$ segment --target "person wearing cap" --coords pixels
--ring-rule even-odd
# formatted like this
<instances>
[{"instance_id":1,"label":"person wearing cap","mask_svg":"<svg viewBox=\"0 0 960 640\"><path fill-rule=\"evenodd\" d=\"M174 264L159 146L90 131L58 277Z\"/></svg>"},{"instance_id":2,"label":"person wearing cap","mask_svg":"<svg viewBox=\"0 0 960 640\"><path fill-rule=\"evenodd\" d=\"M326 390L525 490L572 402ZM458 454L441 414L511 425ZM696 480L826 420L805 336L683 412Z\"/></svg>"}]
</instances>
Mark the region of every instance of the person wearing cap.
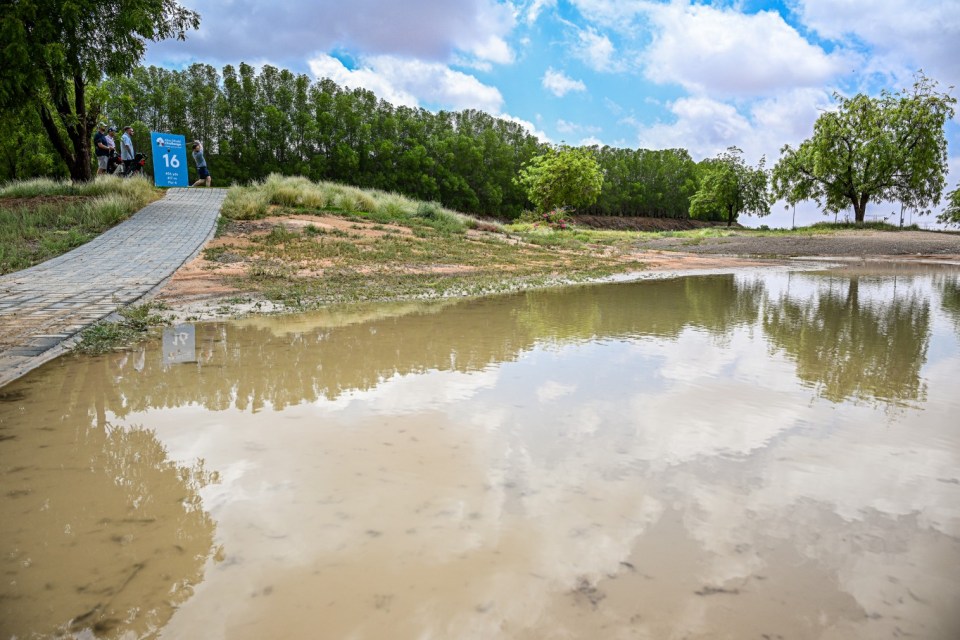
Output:
<instances>
[{"instance_id":1,"label":"person wearing cap","mask_svg":"<svg viewBox=\"0 0 960 640\"><path fill-rule=\"evenodd\" d=\"M116 146L115 135L117 131L116 126L110 125L107 130L107 134L105 137L105 143L109 150L108 156L114 155L116 151Z\"/></svg>"},{"instance_id":2,"label":"person wearing cap","mask_svg":"<svg viewBox=\"0 0 960 640\"><path fill-rule=\"evenodd\" d=\"M200 141L194 141L192 145L192 154L197 166L199 178L192 186L197 187L204 183L207 188L211 186L212 179L205 160L203 152L203 147Z\"/></svg>"},{"instance_id":3,"label":"person wearing cap","mask_svg":"<svg viewBox=\"0 0 960 640\"><path fill-rule=\"evenodd\" d=\"M124 173L130 173L135 157L134 148L132 138L134 131L132 126L128 126L124 127L124 132L121 138L121 160L123 161L124 169Z\"/></svg>"},{"instance_id":4,"label":"person wearing cap","mask_svg":"<svg viewBox=\"0 0 960 640\"><path fill-rule=\"evenodd\" d=\"M97 171L97 175L102 175L107 173L108 162L111 150L108 141L108 137L105 133L106 125L103 123L99 123L93 139L95 155L97 160L98 167Z\"/></svg>"}]
</instances>

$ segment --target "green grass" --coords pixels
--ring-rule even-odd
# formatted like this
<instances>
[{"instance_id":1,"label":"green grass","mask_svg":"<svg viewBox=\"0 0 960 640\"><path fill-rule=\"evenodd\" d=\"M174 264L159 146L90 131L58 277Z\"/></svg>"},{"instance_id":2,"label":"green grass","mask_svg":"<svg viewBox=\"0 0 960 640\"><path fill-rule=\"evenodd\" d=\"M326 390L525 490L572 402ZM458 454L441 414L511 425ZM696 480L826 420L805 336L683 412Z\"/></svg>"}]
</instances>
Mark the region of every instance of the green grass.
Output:
<instances>
[{"instance_id":1,"label":"green grass","mask_svg":"<svg viewBox=\"0 0 960 640\"><path fill-rule=\"evenodd\" d=\"M149 301L139 305L133 305L118 311L119 319L115 321L101 321L83 330L80 335L80 341L72 348L76 352L90 354L99 354L119 349L142 339L152 327L167 324L167 320L160 312L169 309L162 302Z\"/></svg>"},{"instance_id":2,"label":"green grass","mask_svg":"<svg viewBox=\"0 0 960 640\"><path fill-rule=\"evenodd\" d=\"M508 275L492 270L479 273L461 274L409 274L393 272L371 272L343 269L326 271L322 278L300 279L280 276L261 280L258 289L265 298L296 308L309 309L333 303L437 298L486 295L591 280L623 271L623 267L608 265L582 265L581 267L560 273L532 269L527 272L512 272ZM634 264L634 270L642 269L642 265Z\"/></svg>"},{"instance_id":3,"label":"green grass","mask_svg":"<svg viewBox=\"0 0 960 640\"><path fill-rule=\"evenodd\" d=\"M0 274L21 270L71 250L87 242L161 196L161 192L144 179L122 179L114 177L102 177L90 183L78 184L42 179L10 183L0 186Z\"/></svg>"},{"instance_id":4,"label":"green grass","mask_svg":"<svg viewBox=\"0 0 960 640\"><path fill-rule=\"evenodd\" d=\"M365 189L329 182L312 182L305 178L272 174L264 180L247 186L234 186L229 191L222 208L222 215L235 220L248 220L262 218L278 210L320 214L326 212L348 215L360 221L382 224L398 224L416 229L427 227L441 233L463 233L469 226L479 224L475 220L463 214L447 209L436 203L425 203L394 193Z\"/></svg>"}]
</instances>

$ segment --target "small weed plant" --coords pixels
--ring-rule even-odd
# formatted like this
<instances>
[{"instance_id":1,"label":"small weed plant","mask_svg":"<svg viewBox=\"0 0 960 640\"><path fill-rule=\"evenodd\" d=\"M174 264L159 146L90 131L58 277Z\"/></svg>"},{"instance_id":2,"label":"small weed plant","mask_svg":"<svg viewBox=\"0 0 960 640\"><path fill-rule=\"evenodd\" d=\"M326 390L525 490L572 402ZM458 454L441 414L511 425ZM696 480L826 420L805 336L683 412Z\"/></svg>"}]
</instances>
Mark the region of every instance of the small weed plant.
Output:
<instances>
[{"instance_id":1,"label":"small weed plant","mask_svg":"<svg viewBox=\"0 0 960 640\"><path fill-rule=\"evenodd\" d=\"M118 310L119 319L114 321L108 320L101 321L83 330L80 335L80 340L74 347L75 352L90 354L100 354L125 347L143 338L152 327L165 325L169 322L161 312L168 310L167 306L157 301L150 301L139 305L134 305Z\"/></svg>"}]
</instances>

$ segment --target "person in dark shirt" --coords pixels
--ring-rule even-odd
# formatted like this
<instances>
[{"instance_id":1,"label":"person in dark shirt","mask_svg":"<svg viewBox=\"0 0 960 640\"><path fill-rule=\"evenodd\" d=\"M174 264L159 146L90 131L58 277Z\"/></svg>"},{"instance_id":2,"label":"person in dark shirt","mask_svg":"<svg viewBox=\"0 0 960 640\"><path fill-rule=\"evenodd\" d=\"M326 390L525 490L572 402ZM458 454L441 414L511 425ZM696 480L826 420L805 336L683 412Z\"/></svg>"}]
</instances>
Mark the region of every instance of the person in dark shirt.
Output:
<instances>
[{"instance_id":1,"label":"person in dark shirt","mask_svg":"<svg viewBox=\"0 0 960 640\"><path fill-rule=\"evenodd\" d=\"M111 146L108 141L105 131L106 127L105 123L100 123L97 131L93 138L95 154L98 165L97 175L107 174L108 161L111 151Z\"/></svg>"}]
</instances>

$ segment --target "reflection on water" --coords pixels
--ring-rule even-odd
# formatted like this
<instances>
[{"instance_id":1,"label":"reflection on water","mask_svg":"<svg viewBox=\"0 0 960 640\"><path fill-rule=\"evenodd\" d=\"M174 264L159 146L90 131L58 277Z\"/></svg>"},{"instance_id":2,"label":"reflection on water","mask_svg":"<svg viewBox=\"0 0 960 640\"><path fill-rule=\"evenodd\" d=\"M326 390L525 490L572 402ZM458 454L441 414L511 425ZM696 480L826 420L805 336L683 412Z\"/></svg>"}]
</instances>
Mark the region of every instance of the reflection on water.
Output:
<instances>
[{"instance_id":1,"label":"reflection on water","mask_svg":"<svg viewBox=\"0 0 960 640\"><path fill-rule=\"evenodd\" d=\"M106 375L90 379L72 367L52 367L40 378L4 389L0 411L0 469L3 495L0 499L0 538L2 545L0 596L0 627L3 637L33 637L86 629L109 635L114 630L142 636L166 623L175 607L192 595L191 586L199 581L213 545L213 522L203 508L199 491L217 475L206 471L202 461L182 464L169 461L165 447L152 431L131 423L114 425L107 416L117 397Z\"/></svg>"},{"instance_id":2,"label":"reflection on water","mask_svg":"<svg viewBox=\"0 0 960 640\"><path fill-rule=\"evenodd\" d=\"M116 637L521 638L572 637L802 638L959 637L960 485L958 274L951 271L850 272L745 274L573 288L472 301L371 306L196 327L196 363L165 366L160 347L100 358L64 358L5 388L0 410L0 571L0 637L52 634L57 629Z\"/></svg>"},{"instance_id":3,"label":"reflection on water","mask_svg":"<svg viewBox=\"0 0 960 640\"><path fill-rule=\"evenodd\" d=\"M924 391L919 372L925 362L929 336L930 311L928 298L921 291L910 289L888 296L889 283L882 279L869 279L856 275L829 277L817 277L795 272L790 279L803 280L809 290L799 296L791 293L789 284L778 300L768 306L763 329L775 345L789 354L797 362L797 374L801 379L814 385L824 397L834 401L855 398L896 402L922 400Z\"/></svg>"}]
</instances>

